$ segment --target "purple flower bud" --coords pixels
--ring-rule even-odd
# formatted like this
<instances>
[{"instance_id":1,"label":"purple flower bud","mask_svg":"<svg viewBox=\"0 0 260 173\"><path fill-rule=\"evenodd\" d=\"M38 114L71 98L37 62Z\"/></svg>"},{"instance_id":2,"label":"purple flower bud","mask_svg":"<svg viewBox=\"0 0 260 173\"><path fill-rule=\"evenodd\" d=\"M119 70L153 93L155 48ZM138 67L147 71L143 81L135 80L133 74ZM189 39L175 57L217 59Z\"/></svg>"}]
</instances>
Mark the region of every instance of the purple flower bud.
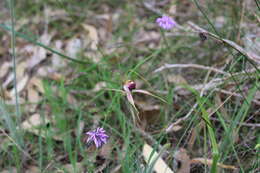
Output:
<instances>
[{"instance_id":1,"label":"purple flower bud","mask_svg":"<svg viewBox=\"0 0 260 173\"><path fill-rule=\"evenodd\" d=\"M90 131L86 133L88 136L88 138L86 142L88 143L90 142L94 142L94 143L98 149L100 147L104 144L106 144L109 137L106 133L106 131L102 128L98 127L96 130Z\"/></svg>"},{"instance_id":2,"label":"purple flower bud","mask_svg":"<svg viewBox=\"0 0 260 173\"><path fill-rule=\"evenodd\" d=\"M128 80L127 82L126 80L124 87L128 88L129 90L130 91L131 91L136 88L136 83L134 81Z\"/></svg>"},{"instance_id":3,"label":"purple flower bud","mask_svg":"<svg viewBox=\"0 0 260 173\"><path fill-rule=\"evenodd\" d=\"M157 17L156 22L159 26L160 27L166 30L169 30L176 26L176 23L171 17L167 16L163 16L160 18L158 18Z\"/></svg>"}]
</instances>

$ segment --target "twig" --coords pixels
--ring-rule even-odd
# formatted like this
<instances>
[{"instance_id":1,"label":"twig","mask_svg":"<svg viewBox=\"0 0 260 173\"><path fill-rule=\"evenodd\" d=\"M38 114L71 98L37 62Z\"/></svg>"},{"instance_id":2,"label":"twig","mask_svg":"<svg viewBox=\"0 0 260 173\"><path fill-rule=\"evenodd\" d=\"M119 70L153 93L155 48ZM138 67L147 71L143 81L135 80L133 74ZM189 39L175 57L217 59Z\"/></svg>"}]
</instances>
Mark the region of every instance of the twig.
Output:
<instances>
[{"instance_id":1,"label":"twig","mask_svg":"<svg viewBox=\"0 0 260 173\"><path fill-rule=\"evenodd\" d=\"M242 98L245 98L240 94L229 91L221 89L216 88L215 90L220 92L224 94L230 95ZM259 101L255 99L252 100L255 104L260 105L260 101Z\"/></svg>"},{"instance_id":2,"label":"twig","mask_svg":"<svg viewBox=\"0 0 260 173\"><path fill-rule=\"evenodd\" d=\"M173 127L183 122L189 118L191 114L196 108L198 105L198 103L194 104L190 111L183 117L178 119L178 120L168 126L165 131L167 133L169 133L173 131Z\"/></svg>"},{"instance_id":3,"label":"twig","mask_svg":"<svg viewBox=\"0 0 260 173\"><path fill-rule=\"evenodd\" d=\"M218 40L228 45L236 50L245 56L257 63L260 64L260 56L257 55L251 52L249 52L247 51L236 43L230 40L221 38L219 36L212 33L204 29L193 23L189 21L188 23L196 32L206 34L217 40Z\"/></svg>"},{"instance_id":4,"label":"twig","mask_svg":"<svg viewBox=\"0 0 260 173\"><path fill-rule=\"evenodd\" d=\"M254 123L256 124L252 123L237 123L238 125L250 127L256 128L260 128L260 123ZM220 120L216 118L212 117L209 119L213 119L212 120L220 122ZM230 123L232 122L229 120L225 120L225 122Z\"/></svg>"},{"instance_id":5,"label":"twig","mask_svg":"<svg viewBox=\"0 0 260 173\"><path fill-rule=\"evenodd\" d=\"M228 73L218 69L211 67L202 65L194 64L164 64L164 65L154 71L153 73L156 73L166 69L173 68L196 68L201 69L208 70L218 73L227 75Z\"/></svg>"},{"instance_id":6,"label":"twig","mask_svg":"<svg viewBox=\"0 0 260 173\"><path fill-rule=\"evenodd\" d=\"M214 89L220 85L221 85L226 82L232 77L238 76L242 76L242 75L255 72L260 67L259 67L255 68L254 68L247 71L244 71L232 74L225 75L223 78L215 78L210 81L206 84L201 84L190 86L192 88L199 91L203 89L206 91L211 90L209 89ZM179 86L175 88L175 92L177 92L183 89L183 87L181 86Z\"/></svg>"}]
</instances>

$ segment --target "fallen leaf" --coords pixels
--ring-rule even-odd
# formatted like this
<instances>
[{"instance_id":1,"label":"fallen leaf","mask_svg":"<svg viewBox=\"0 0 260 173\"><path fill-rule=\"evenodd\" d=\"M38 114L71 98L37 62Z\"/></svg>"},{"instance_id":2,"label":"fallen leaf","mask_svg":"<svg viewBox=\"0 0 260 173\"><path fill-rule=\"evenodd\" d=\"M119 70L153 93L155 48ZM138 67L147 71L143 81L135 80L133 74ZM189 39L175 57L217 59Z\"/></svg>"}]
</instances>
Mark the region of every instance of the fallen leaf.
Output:
<instances>
[{"instance_id":1,"label":"fallen leaf","mask_svg":"<svg viewBox=\"0 0 260 173\"><path fill-rule=\"evenodd\" d=\"M91 42L90 44L90 48L93 50L97 50L97 47L99 40L97 31L95 27L91 25L86 24L82 24L83 28L88 32L88 35L87 35Z\"/></svg>"},{"instance_id":2,"label":"fallen leaf","mask_svg":"<svg viewBox=\"0 0 260 173\"><path fill-rule=\"evenodd\" d=\"M72 38L74 39L70 39L67 43L67 45L65 49L67 54L68 55L72 58L76 59L77 57L77 53L83 48L83 44L81 40L82 39L76 38Z\"/></svg>"},{"instance_id":3,"label":"fallen leaf","mask_svg":"<svg viewBox=\"0 0 260 173\"><path fill-rule=\"evenodd\" d=\"M104 158L108 159L112 157L110 157L111 155L112 148L112 144L113 143L109 142L104 145L103 146L100 151L99 155L103 157Z\"/></svg>"},{"instance_id":4,"label":"fallen leaf","mask_svg":"<svg viewBox=\"0 0 260 173\"><path fill-rule=\"evenodd\" d=\"M77 106L78 101L76 99L73 95L69 94L67 96L67 101L70 105L75 106Z\"/></svg>"},{"instance_id":5,"label":"fallen leaf","mask_svg":"<svg viewBox=\"0 0 260 173\"><path fill-rule=\"evenodd\" d=\"M84 168L82 163L81 162L77 162L75 165L75 170L72 164L69 164L63 165L63 168L68 172L83 172L84 169L82 168Z\"/></svg>"},{"instance_id":6,"label":"fallen leaf","mask_svg":"<svg viewBox=\"0 0 260 173\"><path fill-rule=\"evenodd\" d=\"M160 156L150 145L146 144L145 143L143 147L143 151L142 153L147 164L151 166L153 166L153 170L158 173L174 173L171 169Z\"/></svg>"},{"instance_id":7,"label":"fallen leaf","mask_svg":"<svg viewBox=\"0 0 260 173\"><path fill-rule=\"evenodd\" d=\"M147 101L141 101L135 100L135 104L139 111L139 117L141 121L140 122L140 127L141 125L142 129L146 129L145 128L147 124L151 125L152 124L157 123L160 117L159 115L160 113L160 106L158 105L154 105Z\"/></svg>"},{"instance_id":8,"label":"fallen leaf","mask_svg":"<svg viewBox=\"0 0 260 173\"><path fill-rule=\"evenodd\" d=\"M192 164L204 164L209 166L212 165L213 161L212 159L202 158L195 158L190 161ZM222 164L223 163L217 163L217 167L218 166L225 169L233 169L233 170L237 169L235 166Z\"/></svg>"},{"instance_id":9,"label":"fallen leaf","mask_svg":"<svg viewBox=\"0 0 260 173\"><path fill-rule=\"evenodd\" d=\"M66 66L66 61L63 60L65 59L60 58L60 56L56 54L53 54L51 58L53 69L55 69L55 71L61 68ZM56 40L54 44L55 46L55 50L59 52L62 52L62 48L63 44L61 40Z\"/></svg>"},{"instance_id":10,"label":"fallen leaf","mask_svg":"<svg viewBox=\"0 0 260 173\"><path fill-rule=\"evenodd\" d=\"M167 76L167 79L169 83L180 84L187 84L187 82L185 78L180 75L173 75L171 74Z\"/></svg>"},{"instance_id":11,"label":"fallen leaf","mask_svg":"<svg viewBox=\"0 0 260 173\"><path fill-rule=\"evenodd\" d=\"M40 114L36 113L37 114L34 114L28 119L23 122L22 123L21 127L26 131L27 131L39 136L40 134L43 138L47 137L45 135L45 133L40 133L40 129L39 131L40 126L46 126L50 121L51 120L47 117L41 118ZM56 135L52 135L51 137L56 140L59 141L63 141L63 138L60 136ZM55 133L55 129L51 129L53 133Z\"/></svg>"},{"instance_id":12,"label":"fallen leaf","mask_svg":"<svg viewBox=\"0 0 260 173\"><path fill-rule=\"evenodd\" d=\"M22 79L24 78L24 74L26 69L26 64L25 62L21 62L23 63L18 64L16 68L16 77L17 83ZM14 74L12 73L11 72L3 84L3 88L6 88L14 79Z\"/></svg>"},{"instance_id":13,"label":"fallen leaf","mask_svg":"<svg viewBox=\"0 0 260 173\"><path fill-rule=\"evenodd\" d=\"M189 173L190 171L190 158L187 153L187 151L183 148L181 148L175 152L174 155L175 162L174 162L175 164L177 160L179 162L181 163L176 165L180 165L180 168L178 169L178 173Z\"/></svg>"},{"instance_id":14,"label":"fallen leaf","mask_svg":"<svg viewBox=\"0 0 260 173\"><path fill-rule=\"evenodd\" d=\"M43 124L43 120L41 118L40 114L36 113L37 114L33 114L28 120L26 120L23 122L21 127L26 130L36 128L34 127L38 127L38 126ZM50 121L46 120L45 120L46 123ZM34 131L33 129L32 131Z\"/></svg>"},{"instance_id":15,"label":"fallen leaf","mask_svg":"<svg viewBox=\"0 0 260 173\"><path fill-rule=\"evenodd\" d=\"M24 172L27 173L41 173L41 171L39 167L33 166L29 166L29 168L26 168L28 169Z\"/></svg>"},{"instance_id":16,"label":"fallen leaf","mask_svg":"<svg viewBox=\"0 0 260 173\"><path fill-rule=\"evenodd\" d=\"M11 66L11 63L7 62L4 62L0 68L0 78L3 78L8 72Z\"/></svg>"},{"instance_id":17,"label":"fallen leaf","mask_svg":"<svg viewBox=\"0 0 260 173\"><path fill-rule=\"evenodd\" d=\"M45 48L37 46L29 46L31 47L27 47L27 51L33 55L27 60L27 67L31 69L32 68L33 68L45 59L47 58L47 52ZM47 46L49 45L51 40L53 36L53 34L44 33L40 38L39 41L40 42L45 45Z\"/></svg>"},{"instance_id":18,"label":"fallen leaf","mask_svg":"<svg viewBox=\"0 0 260 173\"><path fill-rule=\"evenodd\" d=\"M30 76L26 75L17 83L17 93L20 93L25 87L29 79L29 77ZM15 96L15 88L13 88L10 92L10 95L14 100Z\"/></svg>"},{"instance_id":19,"label":"fallen leaf","mask_svg":"<svg viewBox=\"0 0 260 173\"><path fill-rule=\"evenodd\" d=\"M106 82L98 82L92 90L93 92L97 92L107 87L107 86Z\"/></svg>"},{"instance_id":20,"label":"fallen leaf","mask_svg":"<svg viewBox=\"0 0 260 173\"><path fill-rule=\"evenodd\" d=\"M14 167L9 168L8 170L4 170L0 172L1 173L11 173L9 172L13 173L17 173L17 169Z\"/></svg>"},{"instance_id":21,"label":"fallen leaf","mask_svg":"<svg viewBox=\"0 0 260 173\"><path fill-rule=\"evenodd\" d=\"M31 103L38 103L40 99L38 92L34 89L34 88L30 87L28 89L28 101Z\"/></svg>"},{"instance_id":22,"label":"fallen leaf","mask_svg":"<svg viewBox=\"0 0 260 173\"><path fill-rule=\"evenodd\" d=\"M42 80L36 77L32 77L34 78L31 78L29 85L31 87L35 87L36 90L41 93L44 93L44 89L43 85Z\"/></svg>"}]
</instances>

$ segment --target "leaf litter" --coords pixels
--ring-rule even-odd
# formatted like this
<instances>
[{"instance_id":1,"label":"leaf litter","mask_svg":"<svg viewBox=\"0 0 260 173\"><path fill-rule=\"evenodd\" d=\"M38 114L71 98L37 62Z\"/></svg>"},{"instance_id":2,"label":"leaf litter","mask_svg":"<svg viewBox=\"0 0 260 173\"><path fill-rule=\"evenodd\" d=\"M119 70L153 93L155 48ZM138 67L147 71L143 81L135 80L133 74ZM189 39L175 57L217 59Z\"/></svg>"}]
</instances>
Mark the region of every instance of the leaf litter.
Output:
<instances>
[{"instance_id":1,"label":"leaf litter","mask_svg":"<svg viewBox=\"0 0 260 173\"><path fill-rule=\"evenodd\" d=\"M51 53L44 48L25 42L19 40L18 44L17 86L19 95L20 103L25 103L30 105L28 109L24 120L21 127L26 131L35 135L45 137L38 129L47 127L49 123L53 123L50 127L55 132L55 126L56 122L52 119L51 111L46 110L42 116L39 109L44 98L45 91L42 81L45 80L60 81L64 80L69 83L69 76L74 75L72 67L70 67L69 62L62 59L56 54ZM127 50L123 44L116 44L112 41L113 32L123 11L116 11L113 14L107 13L96 15L96 22L86 22L80 26L81 31L75 36L61 40L57 32L51 32L43 31L38 41L44 44L75 59L83 58L78 55L82 51L84 55L96 64L100 63L102 60L98 50L102 45L105 53L121 53ZM153 104L151 100L146 100L139 96L140 101L133 97L133 94L139 93L153 97L167 103L163 98L144 89L140 88L132 91L126 90L125 91L128 102L139 111L139 116L148 122L147 126L154 125L162 108L161 104ZM156 48L160 43L161 37L158 31L154 30L153 25L148 25L148 32L145 28L134 35L134 41L133 45L138 46L137 50L141 50L145 51ZM12 66L10 61L4 59L0 65L0 78L5 98L7 104L14 104L14 88L12 84L14 77L12 73ZM167 172L173 172L174 165L170 164L161 153L157 153L150 145L144 144L142 153L147 163L150 156L154 153L152 160L155 160L154 165L154 170L160 173L163 169ZM190 170L192 164L204 164L210 166L213 161L209 158L202 158L198 157L191 159L192 158L184 148L179 148L174 155L174 159L181 161L183 167L185 168L186 172ZM181 2L181 5L171 4L169 12L178 16L184 15L186 19L193 11L188 9L194 9L190 3ZM165 79L173 86L182 84L189 85L190 81L186 79L185 74L175 74L168 73ZM71 20L67 12L63 10L56 10L48 9L48 15L51 22L56 20L69 21ZM259 43L257 38L251 36L248 32L244 38L245 49L258 55L258 51L255 46ZM92 89L86 92L94 95L109 86L108 82L101 81L96 83ZM42 22L45 23L44 19L38 15L29 20L19 21L18 29L31 22L37 25ZM114 146L108 144L103 147L99 155L109 160ZM67 97L67 102L71 105L79 105L77 96L70 94ZM173 127L173 132L177 133L185 128L184 124L178 124ZM192 137L188 140L190 144L189 151L196 141L195 139L199 134L192 133ZM218 166L225 169L236 169L235 166L218 163ZM73 164L63 164L64 168L68 171L73 171ZM52 138L58 141L63 141L63 137L58 135L53 135ZM82 132L87 123L80 122L80 132ZM76 165L81 171L83 163L77 161ZM145 24L145 21L133 21L130 27L134 26L136 22ZM148 8L152 9L162 5L156 3ZM0 56L7 53L4 49L0 48ZM127 61L127 58L119 58L115 62ZM37 167L31 166L28 170L35 170L32 172L37 172ZM123 43L123 38L117 38L116 43ZM188 12L183 14L183 6ZM149 62L146 68L151 68ZM255 98L259 100L257 92ZM203 126L200 122L199 129ZM146 124L143 120L144 129ZM76 128L73 133L77 133ZM100 169L104 169L101 164ZM89 155L93 155L92 151ZM160 3L167 3L166 1ZM101 24L101 28L98 24Z\"/></svg>"}]
</instances>

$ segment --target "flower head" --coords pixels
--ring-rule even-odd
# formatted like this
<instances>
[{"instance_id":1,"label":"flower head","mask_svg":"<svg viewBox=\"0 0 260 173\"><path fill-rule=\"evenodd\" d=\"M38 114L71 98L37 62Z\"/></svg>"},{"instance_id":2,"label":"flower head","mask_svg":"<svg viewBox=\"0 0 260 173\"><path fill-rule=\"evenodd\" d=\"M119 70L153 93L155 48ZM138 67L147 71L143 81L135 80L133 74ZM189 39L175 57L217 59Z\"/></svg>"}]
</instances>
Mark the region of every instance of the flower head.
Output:
<instances>
[{"instance_id":1,"label":"flower head","mask_svg":"<svg viewBox=\"0 0 260 173\"><path fill-rule=\"evenodd\" d=\"M88 138L86 142L88 143L90 142L94 142L94 143L98 149L100 147L104 144L108 142L107 141L109 137L106 133L106 131L102 128L98 127L96 130L90 131L86 133L88 136Z\"/></svg>"},{"instance_id":2,"label":"flower head","mask_svg":"<svg viewBox=\"0 0 260 173\"><path fill-rule=\"evenodd\" d=\"M162 28L166 30L169 30L176 26L176 23L171 17L167 16L162 16L161 18L157 18L156 21L157 24Z\"/></svg>"},{"instance_id":3,"label":"flower head","mask_svg":"<svg viewBox=\"0 0 260 173\"><path fill-rule=\"evenodd\" d=\"M136 88L136 83L134 81L128 80L127 80L124 85L124 90L128 90L131 91Z\"/></svg>"}]
</instances>

